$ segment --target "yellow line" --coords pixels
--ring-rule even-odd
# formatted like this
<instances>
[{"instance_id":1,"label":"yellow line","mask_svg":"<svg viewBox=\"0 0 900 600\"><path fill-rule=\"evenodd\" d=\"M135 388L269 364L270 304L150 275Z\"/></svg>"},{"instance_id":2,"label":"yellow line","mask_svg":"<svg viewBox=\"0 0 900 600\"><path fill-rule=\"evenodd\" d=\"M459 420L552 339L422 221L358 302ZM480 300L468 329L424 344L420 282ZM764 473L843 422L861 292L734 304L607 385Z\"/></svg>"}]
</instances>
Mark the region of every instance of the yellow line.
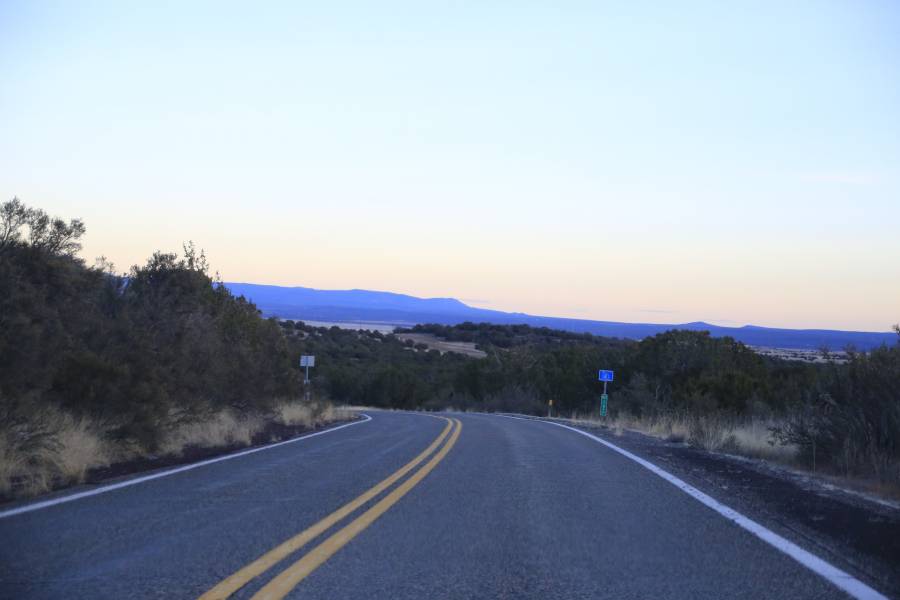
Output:
<instances>
[{"instance_id":1,"label":"yellow line","mask_svg":"<svg viewBox=\"0 0 900 600\"><path fill-rule=\"evenodd\" d=\"M302 532L289 539L233 574L199 597L199 600L221 600L227 598L249 582L315 538L392 485L429 456L445 439L453 424L451 420L444 417L440 417L448 422L439 436L421 453L400 469L358 497L322 519Z\"/></svg>"},{"instance_id":2,"label":"yellow line","mask_svg":"<svg viewBox=\"0 0 900 600\"><path fill-rule=\"evenodd\" d=\"M314 548L273 579L251 598L253 600L279 600L289 593L295 586L387 511L424 478L447 454L454 445L459 437L462 425L457 419L453 419L456 423L456 427L450 439L430 461L376 504L357 518Z\"/></svg>"}]
</instances>

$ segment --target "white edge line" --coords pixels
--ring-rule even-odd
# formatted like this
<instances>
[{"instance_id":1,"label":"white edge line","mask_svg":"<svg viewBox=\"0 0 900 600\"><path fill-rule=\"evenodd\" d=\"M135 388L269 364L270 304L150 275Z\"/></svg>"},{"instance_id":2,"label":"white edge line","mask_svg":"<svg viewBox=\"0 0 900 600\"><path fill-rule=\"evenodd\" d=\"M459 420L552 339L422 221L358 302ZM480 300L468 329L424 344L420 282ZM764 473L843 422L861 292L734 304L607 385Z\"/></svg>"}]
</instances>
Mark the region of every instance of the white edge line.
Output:
<instances>
[{"instance_id":1,"label":"white edge line","mask_svg":"<svg viewBox=\"0 0 900 600\"><path fill-rule=\"evenodd\" d=\"M650 462L599 437L577 428L551 421L506 415L500 415L508 418L537 421L567 429L589 438L603 445L642 466L742 528L803 565L853 597L862 600L888 600L887 597L850 575L733 509L719 502L713 498Z\"/></svg>"},{"instance_id":2,"label":"white edge line","mask_svg":"<svg viewBox=\"0 0 900 600\"><path fill-rule=\"evenodd\" d=\"M25 505L0 512L0 519L34 511L120 489L220 462L237 458L258 452L293 443L370 421L372 417L367 414L361 414L364 419L341 425L287 440L282 441L197 462L144 476L139 477L69 495Z\"/></svg>"}]
</instances>

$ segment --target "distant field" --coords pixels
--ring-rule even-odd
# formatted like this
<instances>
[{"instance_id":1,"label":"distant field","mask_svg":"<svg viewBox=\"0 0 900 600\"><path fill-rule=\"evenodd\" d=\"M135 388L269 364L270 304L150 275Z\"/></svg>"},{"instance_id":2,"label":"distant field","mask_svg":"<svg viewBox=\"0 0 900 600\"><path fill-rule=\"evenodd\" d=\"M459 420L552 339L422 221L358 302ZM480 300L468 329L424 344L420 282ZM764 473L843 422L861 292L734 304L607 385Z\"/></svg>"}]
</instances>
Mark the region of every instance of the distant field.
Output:
<instances>
[{"instance_id":1,"label":"distant field","mask_svg":"<svg viewBox=\"0 0 900 600\"><path fill-rule=\"evenodd\" d=\"M411 340L415 344L423 343L427 345L429 349L435 349L442 353L451 352L477 358L485 357L486 353L476 348L476 344L468 342L448 341L430 334L418 333L405 333L397 336L402 340ZM758 354L782 359L812 363L827 363L820 350L770 347L762 346L749 346ZM410 327L409 323L361 322L338 322L303 320L307 325L315 327L328 327L336 326L342 329L379 331L386 334L391 333L398 327ZM838 363L843 363L847 362L846 352L841 351L831 351L831 359Z\"/></svg>"},{"instance_id":2,"label":"distant field","mask_svg":"<svg viewBox=\"0 0 900 600\"><path fill-rule=\"evenodd\" d=\"M823 363L828 362L819 350L811 350L752 346L751 348L759 354L779 358L785 360L792 360L813 363ZM841 363L847 362L847 357L845 352L841 351L834 351L830 353L831 358L834 362Z\"/></svg>"},{"instance_id":3,"label":"distant field","mask_svg":"<svg viewBox=\"0 0 900 600\"><path fill-rule=\"evenodd\" d=\"M392 333L397 326L409 326L412 324L401 324L378 322L339 322L317 321L298 319L293 319L304 322L307 325L313 327L324 327L329 328L335 326L342 329L355 330L360 330L378 331L382 333Z\"/></svg>"},{"instance_id":4,"label":"distant field","mask_svg":"<svg viewBox=\"0 0 900 600\"><path fill-rule=\"evenodd\" d=\"M476 344L471 342L447 341L432 334L414 333L407 333L396 336L402 341L410 340L415 344L424 344L430 349L438 350L442 354L448 352L460 354L475 358L482 358L488 355L485 352L476 348ZM335 326L342 329L378 331L385 334L392 333L396 327L409 325L407 324L390 324L374 322L334 322L302 320L306 325L314 327L324 327L329 328Z\"/></svg>"},{"instance_id":5,"label":"distant field","mask_svg":"<svg viewBox=\"0 0 900 600\"><path fill-rule=\"evenodd\" d=\"M475 358L482 358L486 356L485 352L476 348L476 344L471 342L449 341L437 337L432 334L414 333L398 334L398 338L403 341L410 340L415 344L421 343L427 345L429 349L437 350L442 353L451 352L461 354Z\"/></svg>"}]
</instances>

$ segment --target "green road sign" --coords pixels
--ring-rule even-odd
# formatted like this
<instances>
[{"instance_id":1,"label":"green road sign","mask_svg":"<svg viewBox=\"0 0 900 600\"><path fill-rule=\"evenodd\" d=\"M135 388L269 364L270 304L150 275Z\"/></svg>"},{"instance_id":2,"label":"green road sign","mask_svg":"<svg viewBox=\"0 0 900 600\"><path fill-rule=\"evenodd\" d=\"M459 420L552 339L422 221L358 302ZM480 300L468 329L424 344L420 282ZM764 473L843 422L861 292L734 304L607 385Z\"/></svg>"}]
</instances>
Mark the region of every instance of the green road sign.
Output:
<instances>
[{"instance_id":1,"label":"green road sign","mask_svg":"<svg viewBox=\"0 0 900 600\"><path fill-rule=\"evenodd\" d=\"M601 416L607 416L608 394L601 394L601 403L600 412Z\"/></svg>"}]
</instances>

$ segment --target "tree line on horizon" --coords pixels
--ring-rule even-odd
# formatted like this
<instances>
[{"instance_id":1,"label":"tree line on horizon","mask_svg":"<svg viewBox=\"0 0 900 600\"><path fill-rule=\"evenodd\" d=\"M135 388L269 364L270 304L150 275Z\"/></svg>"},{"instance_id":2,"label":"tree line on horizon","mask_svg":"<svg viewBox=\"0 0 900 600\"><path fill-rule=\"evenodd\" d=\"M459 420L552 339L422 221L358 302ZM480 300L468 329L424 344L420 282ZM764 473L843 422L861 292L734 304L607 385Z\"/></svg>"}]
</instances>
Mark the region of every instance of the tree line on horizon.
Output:
<instances>
[{"instance_id":1,"label":"tree line on horizon","mask_svg":"<svg viewBox=\"0 0 900 600\"><path fill-rule=\"evenodd\" d=\"M315 385L336 402L390 408L434 410L449 409L547 414L549 400L553 399L555 415L598 417L602 383L598 381L598 369L615 370L616 380L610 387L610 420L623 416L647 419L676 416L691 419L705 417L735 421L757 419L772 423L771 442L796 445L804 462L832 468L843 473L872 476L900 484L900 331L897 344L862 353L847 348L846 362L805 363L761 355L732 338L716 338L703 331L673 330L637 341L603 337L528 326L465 323L457 325L424 324L392 334L310 326L300 321L280 321L295 355L317 355ZM403 332L431 334L443 340L473 342L488 355L480 359L438 351L399 337Z\"/></svg>"}]
</instances>

